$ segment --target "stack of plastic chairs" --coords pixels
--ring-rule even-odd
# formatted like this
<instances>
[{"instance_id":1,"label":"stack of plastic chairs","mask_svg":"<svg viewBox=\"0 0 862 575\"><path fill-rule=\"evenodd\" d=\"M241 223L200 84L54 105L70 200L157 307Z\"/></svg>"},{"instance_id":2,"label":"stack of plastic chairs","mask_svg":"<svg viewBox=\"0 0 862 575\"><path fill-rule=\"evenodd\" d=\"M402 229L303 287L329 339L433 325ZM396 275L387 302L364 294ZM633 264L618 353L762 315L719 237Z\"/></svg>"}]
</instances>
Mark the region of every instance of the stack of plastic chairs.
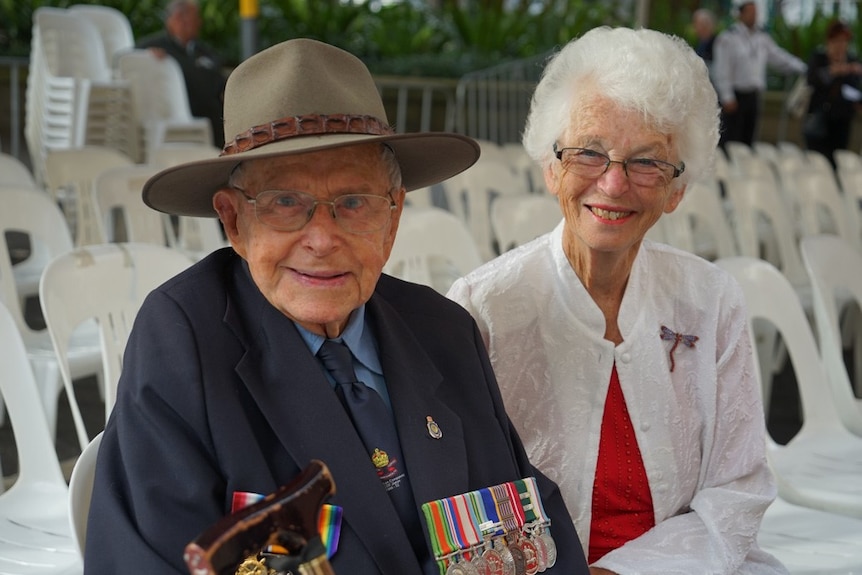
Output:
<instances>
[{"instance_id":1,"label":"stack of plastic chairs","mask_svg":"<svg viewBox=\"0 0 862 575\"><path fill-rule=\"evenodd\" d=\"M114 70L116 63L116 59L119 54L134 49L134 37L131 25L126 15L119 10L109 6L82 4L78 4L68 7L71 12L90 21L98 29L104 49L105 63L108 68Z\"/></svg>"},{"instance_id":2,"label":"stack of plastic chairs","mask_svg":"<svg viewBox=\"0 0 862 575\"><path fill-rule=\"evenodd\" d=\"M158 58L148 50L136 50L118 55L118 76L130 83L135 122L138 133L139 162L151 162L152 150L168 142L192 143L213 146L212 128L208 119L192 117L184 78L178 63L170 57Z\"/></svg>"},{"instance_id":3,"label":"stack of plastic chairs","mask_svg":"<svg viewBox=\"0 0 862 575\"><path fill-rule=\"evenodd\" d=\"M26 95L25 134L37 182L44 181L44 159L49 150L79 147L85 145L103 145L137 156L131 112L130 93L127 83L113 80L111 70L108 66L99 30L87 19L70 10L42 7L35 11L32 37L30 69Z\"/></svg>"}]
</instances>

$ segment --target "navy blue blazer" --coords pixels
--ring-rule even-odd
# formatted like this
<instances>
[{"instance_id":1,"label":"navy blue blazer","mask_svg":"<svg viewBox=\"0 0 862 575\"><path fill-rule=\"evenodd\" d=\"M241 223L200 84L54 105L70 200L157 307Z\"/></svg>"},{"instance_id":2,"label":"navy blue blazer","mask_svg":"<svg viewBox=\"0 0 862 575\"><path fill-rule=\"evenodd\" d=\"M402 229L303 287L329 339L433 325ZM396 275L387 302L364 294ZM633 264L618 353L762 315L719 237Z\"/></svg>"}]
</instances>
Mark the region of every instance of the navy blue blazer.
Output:
<instances>
[{"instance_id":1,"label":"navy blue blazer","mask_svg":"<svg viewBox=\"0 0 862 575\"><path fill-rule=\"evenodd\" d=\"M271 493L294 478L312 459L324 460L333 474L337 492L330 502L344 509L339 549L331 561L336 573L348 575L422 575L422 571L391 501L381 484L359 438L320 366L291 321L267 302L252 281L245 263L230 248L218 251L152 292L139 312L126 349L117 402L105 430L99 454L88 526L85 571L89 575L188 573L183 560L184 546L230 510L234 492ZM367 306L367 320L374 331L402 445L402 451L417 504L536 474L559 550L558 566L546 572L571 575L588 572L580 543L557 487L531 467L522 445L507 416L480 336L469 313L429 288L382 276ZM425 426L430 415L442 431L442 439L433 439Z\"/></svg>"}]
</instances>

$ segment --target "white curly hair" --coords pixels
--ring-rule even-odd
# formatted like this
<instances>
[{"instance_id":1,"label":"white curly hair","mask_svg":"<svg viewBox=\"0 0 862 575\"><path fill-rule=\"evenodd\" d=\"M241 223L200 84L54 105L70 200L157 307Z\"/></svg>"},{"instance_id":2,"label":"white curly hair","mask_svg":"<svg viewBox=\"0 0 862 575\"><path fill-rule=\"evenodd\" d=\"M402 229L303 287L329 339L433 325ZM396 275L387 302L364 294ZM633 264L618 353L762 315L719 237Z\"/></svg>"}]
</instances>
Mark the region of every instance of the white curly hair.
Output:
<instances>
[{"instance_id":1,"label":"white curly hair","mask_svg":"<svg viewBox=\"0 0 862 575\"><path fill-rule=\"evenodd\" d=\"M549 60L533 96L523 136L523 144L528 154L545 168L555 159L552 148L569 124L570 119L586 99L599 96L610 100L625 109L640 112L648 125L671 137L676 146L675 154L685 163L686 169L677 181L681 185L712 172L719 135L719 104L704 62L682 38L647 29L598 27L571 41Z\"/></svg>"}]
</instances>

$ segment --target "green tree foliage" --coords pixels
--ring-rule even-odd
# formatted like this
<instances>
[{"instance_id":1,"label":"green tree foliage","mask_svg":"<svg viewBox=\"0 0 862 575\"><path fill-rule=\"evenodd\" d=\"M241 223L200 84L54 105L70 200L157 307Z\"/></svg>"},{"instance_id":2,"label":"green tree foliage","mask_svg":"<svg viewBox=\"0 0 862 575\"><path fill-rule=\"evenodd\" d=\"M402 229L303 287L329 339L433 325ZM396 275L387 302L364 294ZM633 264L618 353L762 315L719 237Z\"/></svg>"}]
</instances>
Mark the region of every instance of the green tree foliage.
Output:
<instances>
[{"instance_id":1,"label":"green tree foliage","mask_svg":"<svg viewBox=\"0 0 862 575\"><path fill-rule=\"evenodd\" d=\"M597 25L634 25L633 3L622 0L455 0L384 2L377 0L260 0L258 35L261 48L295 37L311 37L342 47L362 57L375 73L451 77L509 60L544 54ZM33 12L40 6L66 7L76 3L102 4L117 8L127 15L137 39L162 29L161 11L165 0L0 0L0 54L25 55L29 52ZM237 0L199 0L204 23L202 39L217 48L229 64L236 64L240 57L240 20ZM731 21L726 1L670 0L663 2L650 1L649 26L694 40L690 24L691 13L700 6L713 7L723 25ZM819 13L812 24L804 27L790 27L778 17L769 29L781 45L804 59L822 39L828 18ZM855 37L862 37L862 27Z\"/></svg>"}]
</instances>

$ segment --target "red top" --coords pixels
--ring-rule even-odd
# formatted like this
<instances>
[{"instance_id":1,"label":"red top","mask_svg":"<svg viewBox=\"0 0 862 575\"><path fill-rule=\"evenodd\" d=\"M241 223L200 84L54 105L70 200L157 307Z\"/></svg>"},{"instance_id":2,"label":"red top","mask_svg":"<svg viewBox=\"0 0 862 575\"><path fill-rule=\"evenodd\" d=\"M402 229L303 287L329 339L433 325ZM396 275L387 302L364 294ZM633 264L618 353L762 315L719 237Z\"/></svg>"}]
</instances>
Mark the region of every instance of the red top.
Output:
<instances>
[{"instance_id":1,"label":"red top","mask_svg":"<svg viewBox=\"0 0 862 575\"><path fill-rule=\"evenodd\" d=\"M592 498L592 517L589 538L588 563L593 563L609 552L638 537L654 526L654 513L650 490L642 458L620 385L616 367L613 367L602 423L596 472Z\"/></svg>"}]
</instances>

